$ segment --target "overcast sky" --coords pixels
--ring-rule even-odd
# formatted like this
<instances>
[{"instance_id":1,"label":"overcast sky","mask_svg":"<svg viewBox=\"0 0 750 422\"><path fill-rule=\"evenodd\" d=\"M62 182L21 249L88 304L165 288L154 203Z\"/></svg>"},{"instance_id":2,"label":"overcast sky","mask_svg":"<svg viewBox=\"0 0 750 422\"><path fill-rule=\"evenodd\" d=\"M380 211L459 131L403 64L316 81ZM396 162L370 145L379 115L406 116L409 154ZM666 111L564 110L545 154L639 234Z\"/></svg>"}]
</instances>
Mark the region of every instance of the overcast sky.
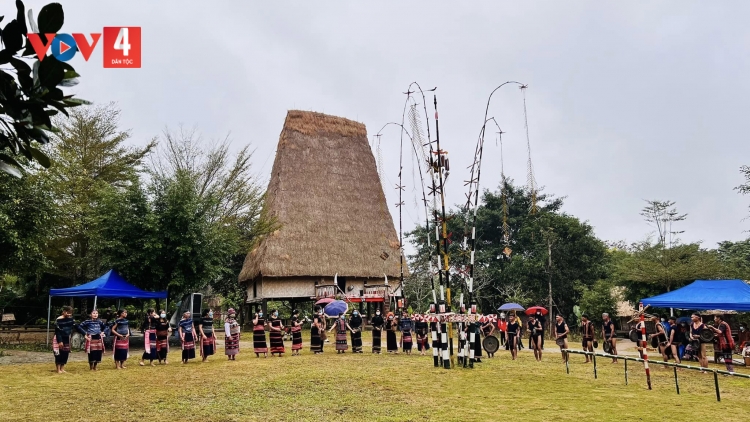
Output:
<instances>
[{"instance_id":1,"label":"overcast sky","mask_svg":"<svg viewBox=\"0 0 750 422\"><path fill-rule=\"evenodd\" d=\"M684 241L703 241L706 247L714 247L717 241L746 239L750 222L744 221L750 200L732 189L743 182L738 167L750 164L750 142L746 140L750 92L750 29L747 25L750 2L602 2L598 1L474 2L470 5L453 2L357 1L251 2L147 1L62 1L67 18L61 32L100 32L103 26L142 26L142 69L103 69L101 43L87 63L79 54L71 62L83 78L74 93L98 103L117 102L122 110L122 127L132 129L132 142L141 145L167 127L194 126L209 140L231 135L233 150L250 143L256 150L252 165L266 184L287 109L314 110L366 123L370 140L385 122L400 121L407 85L416 80L425 88L438 87L441 145L450 152L452 172L447 191L449 204L463 203L466 191L464 186L490 91L510 79L528 84L527 103L532 155L538 185L558 196L566 196L564 211L590 222L600 239L638 241L652 231L639 214L645 199L673 200L689 218L682 225ZM504 131L504 160L507 176L526 183L526 154L522 93L514 87L504 87L494 95L489 115L495 117ZM393 217L397 219L395 182L397 173L399 131L390 127L381 138L386 177L385 190ZM488 131L481 186L495 190L500 179L500 152L492 132ZM407 188L404 222L408 228L423 220L420 209L415 207L411 188ZM45 2L26 1L36 14ZM6 18L13 12L9 1L3 7ZM411 171L407 165L405 180L411 185Z\"/></svg>"}]
</instances>

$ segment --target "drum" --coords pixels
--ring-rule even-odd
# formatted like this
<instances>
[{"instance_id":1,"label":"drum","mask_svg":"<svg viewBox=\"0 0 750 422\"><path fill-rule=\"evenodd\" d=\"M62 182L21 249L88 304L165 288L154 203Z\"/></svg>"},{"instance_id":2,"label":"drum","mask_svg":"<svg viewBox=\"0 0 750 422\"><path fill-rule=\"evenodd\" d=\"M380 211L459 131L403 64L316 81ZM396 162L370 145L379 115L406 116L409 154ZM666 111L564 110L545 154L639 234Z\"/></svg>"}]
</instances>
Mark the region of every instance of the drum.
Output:
<instances>
[{"instance_id":1,"label":"drum","mask_svg":"<svg viewBox=\"0 0 750 422\"><path fill-rule=\"evenodd\" d=\"M484 349L487 353L494 354L499 348L499 341L497 337L493 336L486 336L482 342L482 345Z\"/></svg>"},{"instance_id":2,"label":"drum","mask_svg":"<svg viewBox=\"0 0 750 422\"><path fill-rule=\"evenodd\" d=\"M604 353L611 354L612 350L612 345L610 341L604 341L603 344L603 349Z\"/></svg>"},{"instance_id":3,"label":"drum","mask_svg":"<svg viewBox=\"0 0 750 422\"><path fill-rule=\"evenodd\" d=\"M565 341L565 339L561 338L559 338L555 340L555 342L558 346L563 347L564 347Z\"/></svg>"},{"instance_id":4,"label":"drum","mask_svg":"<svg viewBox=\"0 0 750 422\"><path fill-rule=\"evenodd\" d=\"M714 338L714 332L709 329L706 328L701 331L700 336L700 341L703 343L709 343L713 342Z\"/></svg>"},{"instance_id":5,"label":"drum","mask_svg":"<svg viewBox=\"0 0 750 422\"><path fill-rule=\"evenodd\" d=\"M638 332L635 330L631 330L629 333L629 339L633 342L638 342L640 337Z\"/></svg>"},{"instance_id":6,"label":"drum","mask_svg":"<svg viewBox=\"0 0 750 422\"><path fill-rule=\"evenodd\" d=\"M650 343L652 348L658 348L659 344L658 339L658 337L654 336L656 337L652 337Z\"/></svg>"}]
</instances>

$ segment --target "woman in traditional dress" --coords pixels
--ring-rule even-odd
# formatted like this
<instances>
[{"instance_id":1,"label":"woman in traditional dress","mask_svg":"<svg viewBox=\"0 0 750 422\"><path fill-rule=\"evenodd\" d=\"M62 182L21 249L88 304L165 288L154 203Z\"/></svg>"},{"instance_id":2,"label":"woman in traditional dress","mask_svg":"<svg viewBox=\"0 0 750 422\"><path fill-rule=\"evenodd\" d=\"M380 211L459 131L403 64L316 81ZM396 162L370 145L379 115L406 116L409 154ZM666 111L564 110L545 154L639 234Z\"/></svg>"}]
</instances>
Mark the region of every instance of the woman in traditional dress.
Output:
<instances>
[{"instance_id":1,"label":"woman in traditional dress","mask_svg":"<svg viewBox=\"0 0 750 422\"><path fill-rule=\"evenodd\" d=\"M323 352L323 344L320 333L324 331L325 327L324 318L322 310L319 310L317 314L314 316L313 321L311 325L311 351L315 354L319 354Z\"/></svg>"},{"instance_id":2,"label":"woman in traditional dress","mask_svg":"<svg viewBox=\"0 0 750 422\"><path fill-rule=\"evenodd\" d=\"M116 369L125 369L124 364L128 357L129 353L129 341L130 335L129 322L127 319L127 311L123 309L117 311L117 317L112 328L112 333L115 337L113 351L114 360Z\"/></svg>"},{"instance_id":3,"label":"woman in traditional dress","mask_svg":"<svg viewBox=\"0 0 750 422\"><path fill-rule=\"evenodd\" d=\"M354 310L351 317L349 321L349 326L351 330L352 353L362 353L362 332L363 320L360 315L358 310Z\"/></svg>"},{"instance_id":4,"label":"woman in traditional dress","mask_svg":"<svg viewBox=\"0 0 750 422\"><path fill-rule=\"evenodd\" d=\"M168 364L167 358L169 347L168 339L172 330L165 311L160 309L159 313L159 317L156 321L154 326L155 336L155 341L153 348L156 352L159 363ZM151 365L153 365L152 361Z\"/></svg>"},{"instance_id":5,"label":"woman in traditional dress","mask_svg":"<svg viewBox=\"0 0 750 422\"><path fill-rule=\"evenodd\" d=\"M415 331L417 338L417 348L421 355L425 355L427 350L429 349L428 334L428 324L426 321L425 317L421 315L417 315L415 318Z\"/></svg>"},{"instance_id":6,"label":"woman in traditional dress","mask_svg":"<svg viewBox=\"0 0 750 422\"><path fill-rule=\"evenodd\" d=\"M336 342L335 346L338 353L344 353L348 349L347 338L347 330L350 330L352 328L346 322L344 314L340 312L338 318L329 331L336 329Z\"/></svg>"},{"instance_id":7,"label":"woman in traditional dress","mask_svg":"<svg viewBox=\"0 0 750 422\"><path fill-rule=\"evenodd\" d=\"M179 331L182 343L182 363L187 364L190 359L194 359L196 357L195 352L195 337L196 332L193 320L192 320L190 310L183 313L183 317L179 322Z\"/></svg>"},{"instance_id":8,"label":"woman in traditional dress","mask_svg":"<svg viewBox=\"0 0 750 422\"><path fill-rule=\"evenodd\" d=\"M98 363L100 363L105 349L102 333L106 327L104 323L99 318L98 312L95 308L91 313L89 319L81 323L78 327L78 331L85 335L86 341L85 349L88 355L88 358L90 369L96 371Z\"/></svg>"},{"instance_id":9,"label":"woman in traditional dress","mask_svg":"<svg viewBox=\"0 0 750 422\"><path fill-rule=\"evenodd\" d=\"M150 366L154 366L154 361L159 359L156 347L156 325L159 317L153 308L149 308L145 319L141 327L144 334L144 352L139 363L140 366L144 366L144 362L147 358L150 362Z\"/></svg>"},{"instance_id":10,"label":"woman in traditional dress","mask_svg":"<svg viewBox=\"0 0 750 422\"><path fill-rule=\"evenodd\" d=\"M388 312L386 323L385 325L387 338L387 353L398 353L398 346L396 332L398 328L398 322L392 312Z\"/></svg>"},{"instance_id":11,"label":"woman in traditional dress","mask_svg":"<svg viewBox=\"0 0 750 422\"><path fill-rule=\"evenodd\" d=\"M509 319L507 326L506 336L506 340L509 345L513 361L517 358L518 348L518 344L520 341L520 324L516 320L516 314L510 314Z\"/></svg>"},{"instance_id":12,"label":"woman in traditional dress","mask_svg":"<svg viewBox=\"0 0 750 422\"><path fill-rule=\"evenodd\" d=\"M403 349L403 351L410 356L413 345L412 330L413 328L412 323L412 319L408 315L408 314L405 310L402 314L402 317L399 322L399 328L402 334L401 338L401 342Z\"/></svg>"},{"instance_id":13,"label":"woman in traditional dress","mask_svg":"<svg viewBox=\"0 0 750 422\"><path fill-rule=\"evenodd\" d=\"M301 332L302 328L302 322L299 317L299 310L295 309L292 314L291 323L292 345L292 356L299 355L302 348L302 336Z\"/></svg>"},{"instance_id":14,"label":"woman in traditional dress","mask_svg":"<svg viewBox=\"0 0 750 422\"><path fill-rule=\"evenodd\" d=\"M56 369L58 373L65 373L64 366L67 364L71 348L70 347L70 339L72 331L75 325L75 321L72 317L73 309L69 306L63 306L61 315L55 321L55 333L52 342L53 351L55 358Z\"/></svg>"},{"instance_id":15,"label":"woman in traditional dress","mask_svg":"<svg viewBox=\"0 0 750 422\"><path fill-rule=\"evenodd\" d=\"M280 358L285 352L285 348L283 340L283 332L284 328L283 323L279 317L279 313L277 309L273 309L269 323L269 335L270 351L272 356L277 353Z\"/></svg>"},{"instance_id":16,"label":"woman in traditional dress","mask_svg":"<svg viewBox=\"0 0 750 422\"><path fill-rule=\"evenodd\" d=\"M202 315L198 330L200 332L201 340L200 354L202 358L202 362L206 361L208 357L215 354L216 346L216 339L213 328L213 311L209 309L203 309Z\"/></svg>"},{"instance_id":17,"label":"woman in traditional dress","mask_svg":"<svg viewBox=\"0 0 750 422\"><path fill-rule=\"evenodd\" d=\"M253 336L254 350L257 358L262 353L267 358L268 351L265 331L266 321L263 317L263 311L262 308L257 314L256 312L255 317L253 320Z\"/></svg>"},{"instance_id":18,"label":"woman in traditional dress","mask_svg":"<svg viewBox=\"0 0 750 422\"><path fill-rule=\"evenodd\" d=\"M375 316L372 318L371 323L373 327L372 338L373 343L372 348L372 353L381 354L381 340L382 332L384 325L384 320L381 314L381 310L376 310Z\"/></svg>"},{"instance_id":19,"label":"woman in traditional dress","mask_svg":"<svg viewBox=\"0 0 750 422\"><path fill-rule=\"evenodd\" d=\"M240 343L240 326L236 319L236 311L232 308L228 308L227 315L224 326L225 330L225 354L229 360L235 360L236 356L239 352Z\"/></svg>"}]
</instances>

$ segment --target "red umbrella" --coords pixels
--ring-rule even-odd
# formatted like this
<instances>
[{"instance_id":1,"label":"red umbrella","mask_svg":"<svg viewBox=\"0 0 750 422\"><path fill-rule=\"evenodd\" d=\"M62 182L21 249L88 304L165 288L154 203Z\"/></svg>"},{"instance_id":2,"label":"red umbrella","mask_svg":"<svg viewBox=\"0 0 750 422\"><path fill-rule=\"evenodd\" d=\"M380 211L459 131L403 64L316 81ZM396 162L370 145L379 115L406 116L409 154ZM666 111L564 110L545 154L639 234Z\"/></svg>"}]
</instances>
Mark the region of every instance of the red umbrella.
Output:
<instances>
[{"instance_id":1,"label":"red umbrella","mask_svg":"<svg viewBox=\"0 0 750 422\"><path fill-rule=\"evenodd\" d=\"M534 307L527 308L525 312L528 315L536 314L537 312L541 312L542 315L547 315L549 311L545 308L540 306L532 306Z\"/></svg>"},{"instance_id":2,"label":"red umbrella","mask_svg":"<svg viewBox=\"0 0 750 422\"><path fill-rule=\"evenodd\" d=\"M326 305L336 300L334 299L336 298L329 297L327 298L323 298L319 300L314 304L316 305Z\"/></svg>"}]
</instances>

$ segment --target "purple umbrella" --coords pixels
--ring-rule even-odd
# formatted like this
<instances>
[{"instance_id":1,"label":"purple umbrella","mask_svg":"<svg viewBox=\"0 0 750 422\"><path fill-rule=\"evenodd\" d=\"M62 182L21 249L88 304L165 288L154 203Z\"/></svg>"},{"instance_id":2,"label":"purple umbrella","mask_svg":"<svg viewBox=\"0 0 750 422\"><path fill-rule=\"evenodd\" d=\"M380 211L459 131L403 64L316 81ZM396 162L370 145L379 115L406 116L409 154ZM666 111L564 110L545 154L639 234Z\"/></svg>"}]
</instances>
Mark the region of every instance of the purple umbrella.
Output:
<instances>
[{"instance_id":1,"label":"purple umbrella","mask_svg":"<svg viewBox=\"0 0 750 422\"><path fill-rule=\"evenodd\" d=\"M348 309L348 304L345 302L340 300L336 300L325 306L324 311L325 314L330 317L338 317L342 313L346 313Z\"/></svg>"},{"instance_id":2,"label":"purple umbrella","mask_svg":"<svg viewBox=\"0 0 750 422\"><path fill-rule=\"evenodd\" d=\"M524 311L525 309L520 305L516 303L506 303L499 307L498 310L503 311Z\"/></svg>"}]
</instances>

